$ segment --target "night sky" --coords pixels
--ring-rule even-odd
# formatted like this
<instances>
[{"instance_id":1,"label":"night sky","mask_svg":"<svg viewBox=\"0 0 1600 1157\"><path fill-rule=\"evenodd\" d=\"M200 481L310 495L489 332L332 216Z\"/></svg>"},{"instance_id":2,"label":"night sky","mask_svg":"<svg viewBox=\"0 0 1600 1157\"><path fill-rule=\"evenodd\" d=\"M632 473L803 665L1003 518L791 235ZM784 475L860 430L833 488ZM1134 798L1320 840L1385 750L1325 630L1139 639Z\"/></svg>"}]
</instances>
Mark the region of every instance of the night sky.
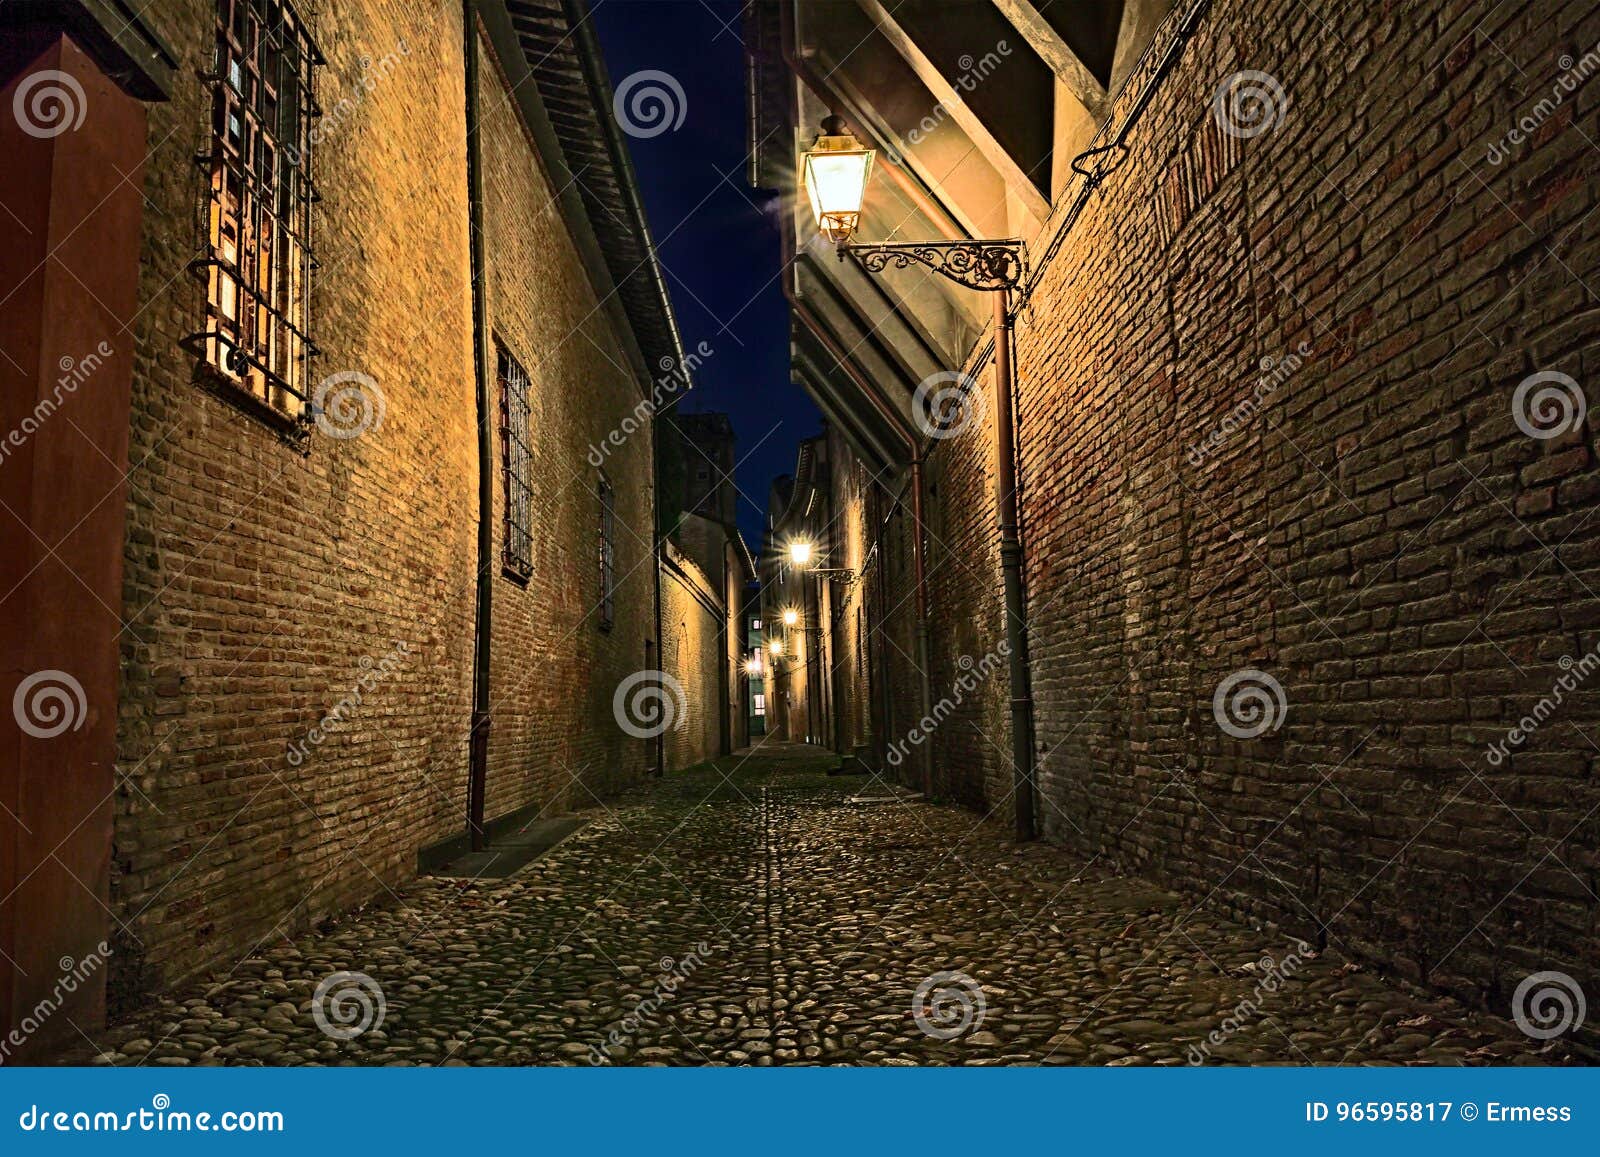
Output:
<instances>
[{"instance_id":1,"label":"night sky","mask_svg":"<svg viewBox=\"0 0 1600 1157\"><path fill-rule=\"evenodd\" d=\"M798 442L820 430L819 411L789 377L788 312L779 277L780 241L770 197L745 185L746 141L744 74L739 0L591 0L592 17L615 90L639 70L658 70L672 76L683 88L686 112L679 129L628 141L686 350L705 340L713 354L697 371L697 388L682 402L685 412L722 411L730 414L737 439L738 523L753 551L760 549L766 497L772 477L793 471Z\"/></svg>"}]
</instances>

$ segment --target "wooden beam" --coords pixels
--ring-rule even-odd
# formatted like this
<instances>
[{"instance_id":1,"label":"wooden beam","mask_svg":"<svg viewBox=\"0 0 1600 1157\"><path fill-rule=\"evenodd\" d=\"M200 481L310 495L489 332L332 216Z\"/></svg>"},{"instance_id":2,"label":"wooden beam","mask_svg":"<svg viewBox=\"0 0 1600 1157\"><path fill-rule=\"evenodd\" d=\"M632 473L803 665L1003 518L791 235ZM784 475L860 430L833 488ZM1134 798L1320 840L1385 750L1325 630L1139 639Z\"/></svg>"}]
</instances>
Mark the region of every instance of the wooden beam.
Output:
<instances>
[{"instance_id":1,"label":"wooden beam","mask_svg":"<svg viewBox=\"0 0 1600 1157\"><path fill-rule=\"evenodd\" d=\"M904 27L897 22L880 0L858 0L858 4L915 73L937 102L950 116L1033 216L1042 221L1049 217L1050 203L1010 153L998 140L916 43Z\"/></svg>"},{"instance_id":2,"label":"wooden beam","mask_svg":"<svg viewBox=\"0 0 1600 1157\"><path fill-rule=\"evenodd\" d=\"M993 0L994 4L1022 35L1029 45L1098 122L1104 117L1108 94L1105 88L1049 23L1030 0Z\"/></svg>"}]
</instances>

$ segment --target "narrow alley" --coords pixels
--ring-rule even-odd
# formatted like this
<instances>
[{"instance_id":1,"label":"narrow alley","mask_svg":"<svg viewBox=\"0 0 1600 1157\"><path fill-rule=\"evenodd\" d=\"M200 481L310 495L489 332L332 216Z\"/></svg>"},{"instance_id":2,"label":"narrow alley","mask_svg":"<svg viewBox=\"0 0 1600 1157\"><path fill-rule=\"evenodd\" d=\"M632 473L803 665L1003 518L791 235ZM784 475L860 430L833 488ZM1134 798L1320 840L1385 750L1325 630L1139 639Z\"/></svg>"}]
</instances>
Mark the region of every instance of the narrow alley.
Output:
<instances>
[{"instance_id":1,"label":"narrow alley","mask_svg":"<svg viewBox=\"0 0 1600 1157\"><path fill-rule=\"evenodd\" d=\"M230 970L176 993L104 1035L99 1056L86 1049L70 1060L114 1065L453 1064L1115 1064L1550 1064L1569 1059L1560 1042L1546 1045L1444 999L1420 999L1329 952L1227 920L1162 890L1042 844L1015 845L1001 822L952 807L910 802L858 777L827 776L836 759L816 748L770 743L640 788L588 810L584 828L510 879L482 883L422 878L375 905L295 940L265 944Z\"/></svg>"}]
</instances>

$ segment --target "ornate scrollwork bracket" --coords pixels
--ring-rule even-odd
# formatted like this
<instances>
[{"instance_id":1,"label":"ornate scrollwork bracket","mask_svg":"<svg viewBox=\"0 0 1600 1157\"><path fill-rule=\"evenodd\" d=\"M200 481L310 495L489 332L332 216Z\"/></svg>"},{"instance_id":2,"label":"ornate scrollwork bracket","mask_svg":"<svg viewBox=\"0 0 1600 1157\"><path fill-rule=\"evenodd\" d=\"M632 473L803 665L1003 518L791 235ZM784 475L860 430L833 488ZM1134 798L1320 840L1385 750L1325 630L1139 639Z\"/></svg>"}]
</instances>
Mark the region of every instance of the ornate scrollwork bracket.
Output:
<instances>
[{"instance_id":1,"label":"ornate scrollwork bracket","mask_svg":"<svg viewBox=\"0 0 1600 1157\"><path fill-rule=\"evenodd\" d=\"M1026 272L1026 256L1023 242L1018 239L893 243L870 245L845 244L839 247L840 259L847 252L857 260L867 273L877 274L888 268L903 269L919 263L959 284L980 291L1017 290L1023 285Z\"/></svg>"}]
</instances>

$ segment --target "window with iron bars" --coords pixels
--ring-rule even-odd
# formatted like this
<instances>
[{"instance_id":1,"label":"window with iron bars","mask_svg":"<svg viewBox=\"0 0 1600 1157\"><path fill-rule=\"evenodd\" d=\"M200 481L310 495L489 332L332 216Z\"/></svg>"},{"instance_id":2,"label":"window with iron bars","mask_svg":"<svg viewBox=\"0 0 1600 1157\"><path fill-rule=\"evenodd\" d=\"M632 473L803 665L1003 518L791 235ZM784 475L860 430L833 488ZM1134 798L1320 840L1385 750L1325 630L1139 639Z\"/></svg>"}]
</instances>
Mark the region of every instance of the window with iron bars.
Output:
<instances>
[{"instance_id":1,"label":"window with iron bars","mask_svg":"<svg viewBox=\"0 0 1600 1157\"><path fill-rule=\"evenodd\" d=\"M598 485L599 509L599 563L600 593L598 623L601 630L610 630L614 622L615 554L615 530L616 522L614 488L602 471Z\"/></svg>"},{"instance_id":2,"label":"window with iron bars","mask_svg":"<svg viewBox=\"0 0 1600 1157\"><path fill-rule=\"evenodd\" d=\"M529 376L519 362L501 346L498 351L498 373L501 401L501 428L504 504L504 530L503 563L508 576L523 582L530 578L533 570L531 525L533 502L531 479L531 412Z\"/></svg>"},{"instance_id":3,"label":"window with iron bars","mask_svg":"<svg viewBox=\"0 0 1600 1157\"><path fill-rule=\"evenodd\" d=\"M310 360L317 353L310 337L310 283L315 264L311 249L312 205L318 198L311 177L315 119L314 72L324 61L303 21L287 0L218 0L214 71L204 77L212 87L211 149L195 158L209 179L205 203L206 251L189 268L201 278L206 292L204 329L183 339L227 396L249 401L258 412L296 423L302 433L311 416L307 391Z\"/></svg>"}]
</instances>

